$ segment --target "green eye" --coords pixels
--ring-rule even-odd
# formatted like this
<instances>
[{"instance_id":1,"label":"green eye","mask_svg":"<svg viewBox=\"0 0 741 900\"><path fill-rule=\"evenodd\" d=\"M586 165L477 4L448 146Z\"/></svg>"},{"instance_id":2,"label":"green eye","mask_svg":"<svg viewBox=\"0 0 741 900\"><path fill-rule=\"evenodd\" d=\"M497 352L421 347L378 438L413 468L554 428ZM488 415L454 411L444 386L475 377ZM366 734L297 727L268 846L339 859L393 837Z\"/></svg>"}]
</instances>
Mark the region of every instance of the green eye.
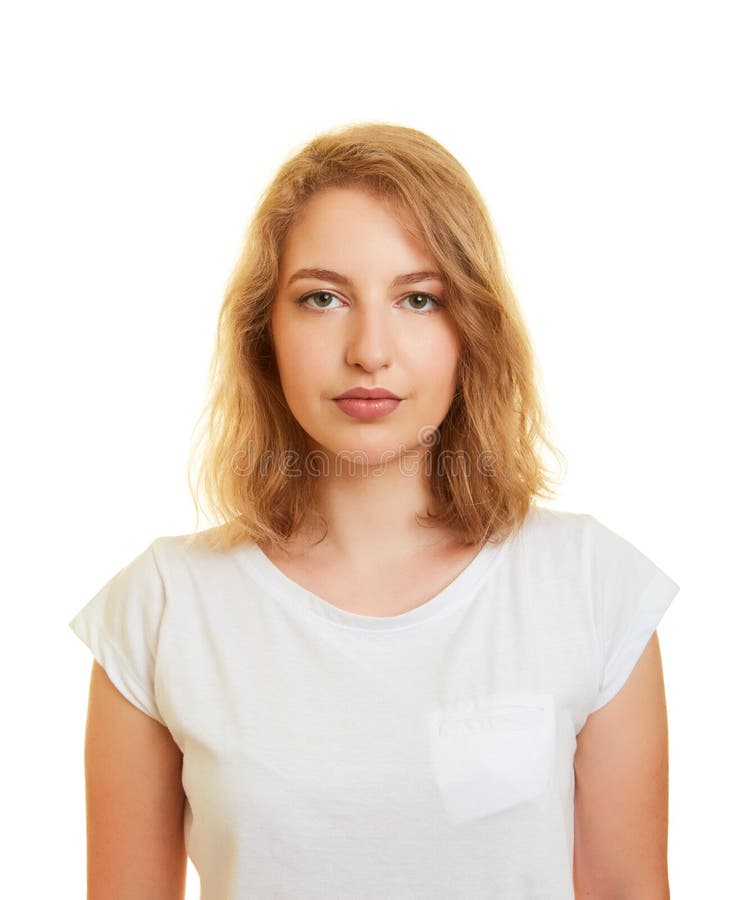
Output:
<instances>
[{"instance_id":1,"label":"green eye","mask_svg":"<svg viewBox=\"0 0 741 900\"><path fill-rule=\"evenodd\" d=\"M403 299L415 302L420 299L424 302L429 301L437 307L441 306L440 302L430 295L425 293L414 293L408 295ZM422 306L413 305L412 308L418 311L428 311Z\"/></svg>"},{"instance_id":2,"label":"green eye","mask_svg":"<svg viewBox=\"0 0 741 900\"><path fill-rule=\"evenodd\" d=\"M314 291L301 298L296 302L300 305L306 305L311 298L318 298L320 301L315 308L323 309L330 308L326 305L324 305L325 301L330 304L332 299L337 299L334 294L326 291Z\"/></svg>"}]
</instances>

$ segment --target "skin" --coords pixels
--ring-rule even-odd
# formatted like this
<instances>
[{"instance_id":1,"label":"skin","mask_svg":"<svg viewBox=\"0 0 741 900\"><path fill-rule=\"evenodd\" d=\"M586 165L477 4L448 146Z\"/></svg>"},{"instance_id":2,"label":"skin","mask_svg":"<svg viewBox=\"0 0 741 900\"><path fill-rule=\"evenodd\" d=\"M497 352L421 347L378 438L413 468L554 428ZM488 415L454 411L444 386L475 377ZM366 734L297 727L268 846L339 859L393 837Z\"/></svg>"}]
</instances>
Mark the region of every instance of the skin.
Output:
<instances>
[{"instance_id":1,"label":"skin","mask_svg":"<svg viewBox=\"0 0 741 900\"><path fill-rule=\"evenodd\" d=\"M272 320L281 381L291 411L318 448L334 459L343 449L363 452L374 475L361 476L342 469L322 482L321 506L330 530L315 559L330 578L346 585L353 577L372 586L368 596L375 599L378 569L388 572L388 584L403 582L398 576L405 566L417 583L431 560L439 561L432 577L442 584L465 563L447 534L416 526L414 511L424 512L431 500L423 475L402 474L395 462L419 448L420 428L440 425L453 397L460 349L457 333L447 312L420 313L405 298L412 292L429 292L443 301L442 283L432 280L398 289L390 285L397 275L436 268L425 250L394 215L376 199L357 190L334 189L313 197L286 238ZM576 900L668 900L667 864L668 782L667 718L659 642L655 632L622 690L608 704L591 715L576 738L574 822L574 885ZM167 729L123 698L96 661L92 671L85 745L89 900L183 900L187 861L183 833L182 753ZM371 422L350 419L334 406L331 398L359 384L386 387L404 399L394 414ZM287 284L292 272L317 265L352 277L353 289L315 279ZM337 297L326 310L298 307L293 301L308 291L329 289ZM421 597L435 592L430 585L421 585ZM296 536L299 547L308 533Z\"/></svg>"},{"instance_id":2,"label":"skin","mask_svg":"<svg viewBox=\"0 0 741 900\"><path fill-rule=\"evenodd\" d=\"M443 282L435 277L396 287L391 284L399 275L439 270L425 247L381 200L355 188L331 188L313 195L288 232L282 250L277 291L270 322L281 383L289 408L317 449L329 460L329 474L321 478L319 507L330 529L318 552L324 561L342 559L352 572L370 577L380 564L393 567L425 547L449 545L453 536L417 525L413 516L433 506L422 461L421 436L441 423L454 397L461 344L455 324L447 309L423 298L427 292L444 304ZM380 419L364 421L346 416L331 399L355 386L384 387L403 399L397 410ZM331 270L349 278L354 286L342 285L331 279L312 277L290 283L293 274L304 267ZM360 454L368 467L337 466L342 451ZM304 306L294 302L314 290L321 293Z\"/></svg>"},{"instance_id":3,"label":"skin","mask_svg":"<svg viewBox=\"0 0 741 900\"><path fill-rule=\"evenodd\" d=\"M185 796L181 781L182 754L167 728L131 704L116 688L96 660L91 674L85 744L86 811L87 821L87 899L93 900L183 900L185 887L187 860L183 828Z\"/></svg>"},{"instance_id":4,"label":"skin","mask_svg":"<svg viewBox=\"0 0 741 900\"><path fill-rule=\"evenodd\" d=\"M655 631L623 687L611 701L590 716L578 736L575 757L574 877L575 895L578 900L668 900L670 895L667 864L668 815L668 727L662 664L658 636Z\"/></svg>"}]
</instances>

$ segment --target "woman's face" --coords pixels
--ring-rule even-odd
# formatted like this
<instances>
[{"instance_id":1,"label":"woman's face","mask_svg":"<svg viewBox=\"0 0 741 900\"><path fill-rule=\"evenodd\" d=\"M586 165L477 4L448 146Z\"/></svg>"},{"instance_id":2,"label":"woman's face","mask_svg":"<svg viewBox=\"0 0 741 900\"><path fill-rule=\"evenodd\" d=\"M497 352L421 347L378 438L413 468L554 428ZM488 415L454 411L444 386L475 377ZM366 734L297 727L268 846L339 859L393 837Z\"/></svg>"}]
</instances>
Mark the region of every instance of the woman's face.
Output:
<instances>
[{"instance_id":1,"label":"woman's face","mask_svg":"<svg viewBox=\"0 0 741 900\"><path fill-rule=\"evenodd\" d=\"M423 244L410 234L382 201L356 188L332 188L313 194L286 234L280 262L278 289L270 319L281 385L289 408L314 445L332 457L344 451L358 461L378 465L424 445L425 435L440 425L450 406L456 388L460 341L447 308L439 270ZM368 403L337 404L338 395L357 388L384 388L400 398L376 416Z\"/></svg>"}]
</instances>

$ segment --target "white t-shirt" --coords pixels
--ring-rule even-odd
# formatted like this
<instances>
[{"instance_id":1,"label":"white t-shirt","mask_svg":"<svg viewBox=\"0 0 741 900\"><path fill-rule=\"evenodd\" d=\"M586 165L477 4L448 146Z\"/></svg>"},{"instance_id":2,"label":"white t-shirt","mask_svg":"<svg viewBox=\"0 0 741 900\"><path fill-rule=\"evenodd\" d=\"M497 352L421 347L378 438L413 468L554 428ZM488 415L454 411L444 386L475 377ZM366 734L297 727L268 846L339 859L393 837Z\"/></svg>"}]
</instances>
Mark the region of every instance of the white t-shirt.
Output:
<instances>
[{"instance_id":1,"label":"white t-shirt","mask_svg":"<svg viewBox=\"0 0 741 900\"><path fill-rule=\"evenodd\" d=\"M184 825L188 855L200 875L202 900L249 898L416 900L573 900L573 769L576 736L590 713L607 703L621 688L680 587L636 548L590 515L534 507L519 534L499 546L488 543L452 582L424 605L391 618L366 616L339 609L291 580L252 542L226 552L185 545L185 535L159 537L100 590L70 623L126 699L168 728L183 754L182 781L187 798Z\"/></svg>"}]
</instances>

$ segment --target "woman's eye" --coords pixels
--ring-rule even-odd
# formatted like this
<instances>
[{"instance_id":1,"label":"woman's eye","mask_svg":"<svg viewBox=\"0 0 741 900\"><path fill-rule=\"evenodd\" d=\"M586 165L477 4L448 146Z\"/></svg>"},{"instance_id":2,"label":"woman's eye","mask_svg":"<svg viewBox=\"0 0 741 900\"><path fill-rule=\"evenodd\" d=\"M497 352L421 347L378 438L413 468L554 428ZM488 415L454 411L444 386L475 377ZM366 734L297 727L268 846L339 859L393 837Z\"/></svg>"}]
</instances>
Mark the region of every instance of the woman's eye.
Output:
<instances>
[{"instance_id":1,"label":"woman's eye","mask_svg":"<svg viewBox=\"0 0 741 900\"><path fill-rule=\"evenodd\" d=\"M409 300L412 304L412 308L418 311L422 311L426 312L431 310L425 309L424 304L426 301L430 301L435 306L441 306L442 304L435 298L428 294L424 293L414 293L406 296L403 300ZM422 301L422 305L417 305L418 301Z\"/></svg>"},{"instance_id":2,"label":"woman's eye","mask_svg":"<svg viewBox=\"0 0 741 900\"><path fill-rule=\"evenodd\" d=\"M313 298L317 298L317 306L312 308L328 309L332 299L337 299L334 294L324 291L315 291L301 298L296 302L300 305L305 305Z\"/></svg>"}]
</instances>

